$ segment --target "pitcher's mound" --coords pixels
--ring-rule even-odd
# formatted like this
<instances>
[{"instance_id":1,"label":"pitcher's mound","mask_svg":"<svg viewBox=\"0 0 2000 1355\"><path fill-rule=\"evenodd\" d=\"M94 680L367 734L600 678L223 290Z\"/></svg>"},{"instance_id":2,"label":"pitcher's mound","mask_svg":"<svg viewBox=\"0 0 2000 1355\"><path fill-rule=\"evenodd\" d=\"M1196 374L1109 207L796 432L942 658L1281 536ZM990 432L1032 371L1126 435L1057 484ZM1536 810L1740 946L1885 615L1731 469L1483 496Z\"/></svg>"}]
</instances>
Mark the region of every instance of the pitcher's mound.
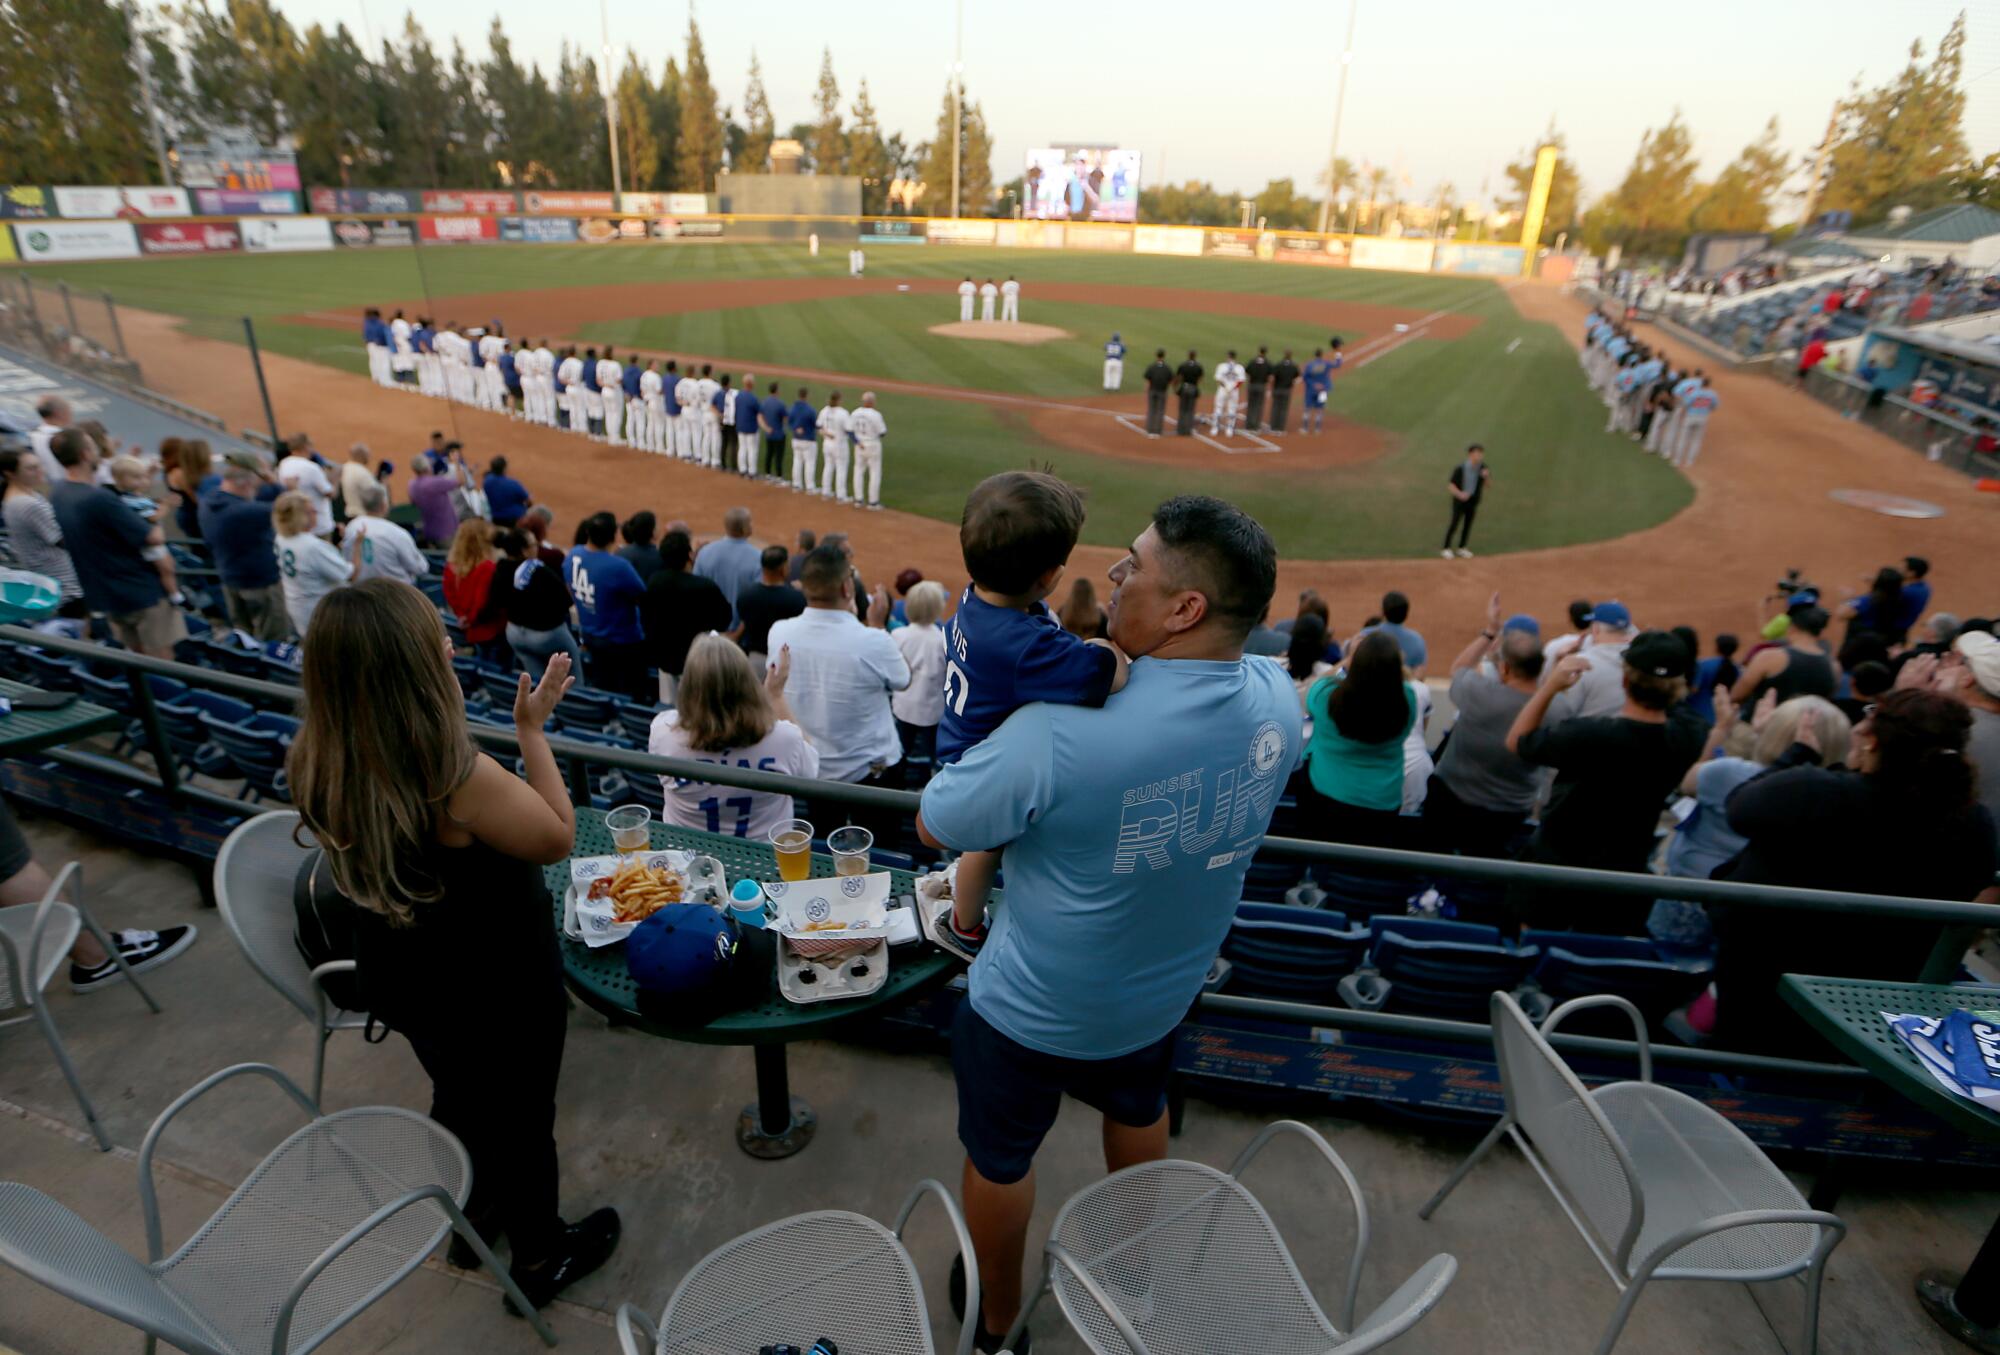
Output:
<instances>
[{"instance_id":1,"label":"pitcher's mound","mask_svg":"<svg viewBox=\"0 0 2000 1355\"><path fill-rule=\"evenodd\" d=\"M1026 345L1033 345L1073 337L1068 331L1052 326L1017 322L983 321L952 322L929 327L929 333L946 337L993 341Z\"/></svg>"}]
</instances>

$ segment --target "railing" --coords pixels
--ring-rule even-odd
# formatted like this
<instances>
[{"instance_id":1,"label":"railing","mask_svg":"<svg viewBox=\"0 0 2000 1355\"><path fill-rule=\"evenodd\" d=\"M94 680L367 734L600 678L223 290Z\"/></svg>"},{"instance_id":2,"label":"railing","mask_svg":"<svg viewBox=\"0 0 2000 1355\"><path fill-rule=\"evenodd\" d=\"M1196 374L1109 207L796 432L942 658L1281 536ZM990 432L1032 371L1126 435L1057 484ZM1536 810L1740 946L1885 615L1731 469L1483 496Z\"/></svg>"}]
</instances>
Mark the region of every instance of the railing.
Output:
<instances>
[{"instance_id":1,"label":"railing","mask_svg":"<svg viewBox=\"0 0 2000 1355\"><path fill-rule=\"evenodd\" d=\"M1845 916L1887 917L1940 924L1944 929L1922 976L1928 982L1948 981L1975 930L2000 926L2000 905L1680 878L1281 838L1266 838L1259 852L1286 858L1650 899L1666 897L1696 902ZM212 808L242 814L252 806L180 780L144 676L151 673L256 702L297 702L298 689L11 626L0 626L0 643L28 645L125 669L132 682L136 706L159 775L98 755L59 748L33 755L81 767ZM915 813L921 803L919 793L809 779L575 742L550 735L551 750L566 767L573 801L588 807L590 766L801 796L818 801ZM1489 1041L1491 1031L1483 1025L1210 994L1199 1003L1206 1011L1461 1041ZM1847 1066L1663 1046L1654 1052L1660 1060L1722 1071L1788 1073L1850 1077L1864 1074ZM1628 1042L1577 1036L1557 1038L1557 1045L1582 1052L1629 1054L1636 1048ZM471 734L487 750L517 754L519 741L506 729L474 723Z\"/></svg>"},{"instance_id":2,"label":"railing","mask_svg":"<svg viewBox=\"0 0 2000 1355\"><path fill-rule=\"evenodd\" d=\"M1934 461L1971 476L2000 476L2000 458L1978 452L1976 443L1982 431L1965 420L1937 408L1917 405L1901 395L1888 393L1871 403L1871 385L1844 371L1827 372L1820 366L1808 374L1805 392L1850 419L1883 434ZM1772 370L1772 376L1790 382L1792 369L1789 363Z\"/></svg>"}]
</instances>

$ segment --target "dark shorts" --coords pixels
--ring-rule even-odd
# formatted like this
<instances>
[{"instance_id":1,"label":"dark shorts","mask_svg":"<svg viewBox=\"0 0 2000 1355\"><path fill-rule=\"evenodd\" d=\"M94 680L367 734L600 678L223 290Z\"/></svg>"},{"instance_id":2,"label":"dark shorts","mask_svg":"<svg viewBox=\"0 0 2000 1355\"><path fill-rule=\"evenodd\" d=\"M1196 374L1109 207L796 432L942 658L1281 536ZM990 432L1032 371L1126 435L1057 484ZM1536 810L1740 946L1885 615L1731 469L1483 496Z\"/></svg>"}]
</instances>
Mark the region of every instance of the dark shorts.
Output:
<instances>
[{"instance_id":1,"label":"dark shorts","mask_svg":"<svg viewBox=\"0 0 2000 1355\"><path fill-rule=\"evenodd\" d=\"M27 868L32 859L31 849L10 808L4 800L0 800L0 884L11 879Z\"/></svg>"},{"instance_id":2,"label":"dark shorts","mask_svg":"<svg viewBox=\"0 0 2000 1355\"><path fill-rule=\"evenodd\" d=\"M958 1135L974 1167L988 1181L1005 1186L1027 1176L1040 1145L1055 1122L1065 1093L1097 1110L1116 1123L1140 1129L1155 1124L1166 1111L1168 1078L1173 1064L1176 1032L1140 1050L1105 1060L1068 1059L1029 1049L994 1028L974 1011L969 998L960 1003L951 1031L952 1061L958 1096Z\"/></svg>"}]
</instances>

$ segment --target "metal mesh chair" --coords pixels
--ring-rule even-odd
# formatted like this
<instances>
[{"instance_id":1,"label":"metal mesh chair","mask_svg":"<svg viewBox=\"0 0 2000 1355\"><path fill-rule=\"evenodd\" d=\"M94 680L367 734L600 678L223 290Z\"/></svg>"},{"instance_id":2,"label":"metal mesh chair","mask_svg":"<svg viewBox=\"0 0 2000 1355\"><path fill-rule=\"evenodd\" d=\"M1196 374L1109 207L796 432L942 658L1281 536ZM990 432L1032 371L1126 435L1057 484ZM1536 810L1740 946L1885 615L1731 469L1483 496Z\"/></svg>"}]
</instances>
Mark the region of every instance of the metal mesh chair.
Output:
<instances>
[{"instance_id":1,"label":"metal mesh chair","mask_svg":"<svg viewBox=\"0 0 2000 1355\"><path fill-rule=\"evenodd\" d=\"M788 1218L747 1233L702 1258L679 1284L657 1326L635 1304L623 1304L616 1315L622 1355L734 1355L777 1342L806 1346L821 1337L864 1355L934 1355L930 1324L919 1278L902 1236L912 1214L925 1195L935 1195L947 1213L961 1255L967 1257L967 1313L979 1312L978 1269L962 1217L949 1192L935 1180L924 1180L910 1193L892 1229L862 1215L844 1211L817 1211ZM976 1323L968 1322L960 1333L957 1355L970 1355Z\"/></svg>"},{"instance_id":2,"label":"metal mesh chair","mask_svg":"<svg viewBox=\"0 0 2000 1355\"><path fill-rule=\"evenodd\" d=\"M159 1338L192 1355L306 1355L404 1278L453 1230L469 1243L548 1346L557 1342L461 1212L472 1182L469 1157L456 1139L429 1118L399 1107L367 1107L326 1114L274 1067L245 1063L213 1074L173 1102L152 1125L138 1153L139 1187L148 1240L148 1261L140 1262L59 1202L25 1185L0 1182L0 1262L77 1303L146 1332L148 1355ZM313 1118L276 1148L178 1250L165 1257L151 1163L164 1127L194 1100L225 1080L252 1073L271 1079Z\"/></svg>"},{"instance_id":3,"label":"metal mesh chair","mask_svg":"<svg viewBox=\"0 0 2000 1355\"><path fill-rule=\"evenodd\" d=\"M344 1011L328 998L320 981L328 974L354 971L353 961L337 961L309 969L295 942L296 916L292 898L298 871L308 851L293 839L301 817L296 811L273 811L245 821L229 834L218 854L214 872L216 906L254 969L314 1025L316 1040L312 1085L315 1104L322 1093L326 1042L335 1030L366 1030L368 1014Z\"/></svg>"},{"instance_id":4,"label":"metal mesh chair","mask_svg":"<svg viewBox=\"0 0 2000 1355\"><path fill-rule=\"evenodd\" d=\"M1802 1355L1816 1351L1819 1296L1826 1260L1846 1231L1839 1216L1809 1208L1803 1196L1750 1139L1717 1112L1677 1090L1652 1084L1650 1050L1644 1018L1630 1001L1612 995L1573 999L1552 1011L1539 1032L1510 995L1496 991L1491 999L1492 1025L1507 1107L1501 1119L1419 1212L1427 1219L1473 1167L1506 1134L1534 1167L1622 1294L1598 1348L1599 1355L1612 1351L1644 1285L1651 1280L1768 1281L1803 1275L1805 1286ZM1587 1090L1545 1038L1569 1013L1612 1006L1629 1016L1638 1048L1640 1078Z\"/></svg>"},{"instance_id":5,"label":"metal mesh chair","mask_svg":"<svg viewBox=\"0 0 2000 1355\"><path fill-rule=\"evenodd\" d=\"M60 1038L42 993L65 961L82 928L86 927L115 961L125 978L156 1015L161 1009L131 971L114 939L107 935L84 906L80 862L64 865L39 903L0 908L0 1013L21 1009L16 1015L0 1016L0 1027L36 1020L98 1144L104 1152L112 1147Z\"/></svg>"},{"instance_id":6,"label":"metal mesh chair","mask_svg":"<svg viewBox=\"0 0 2000 1355\"><path fill-rule=\"evenodd\" d=\"M1438 1302L1456 1274L1457 1262L1449 1253L1434 1256L1356 1326L1355 1309L1370 1233L1367 1209L1356 1178L1321 1135L1297 1121L1279 1121L1263 1129L1226 1172L1182 1159L1148 1163L1112 1174L1066 1201L1052 1225L1042 1283L1015 1323L1006 1344L1017 1344L1040 1297L1052 1291L1073 1328L1097 1355L1206 1355L1223 1350L1257 1351L1259 1355L1355 1355L1382 1347L1408 1331ZM1329 1319L1313 1296L1270 1216L1238 1178L1268 1143L1286 1133L1302 1136L1318 1150L1343 1183L1355 1212L1357 1234L1338 1322Z\"/></svg>"}]
</instances>

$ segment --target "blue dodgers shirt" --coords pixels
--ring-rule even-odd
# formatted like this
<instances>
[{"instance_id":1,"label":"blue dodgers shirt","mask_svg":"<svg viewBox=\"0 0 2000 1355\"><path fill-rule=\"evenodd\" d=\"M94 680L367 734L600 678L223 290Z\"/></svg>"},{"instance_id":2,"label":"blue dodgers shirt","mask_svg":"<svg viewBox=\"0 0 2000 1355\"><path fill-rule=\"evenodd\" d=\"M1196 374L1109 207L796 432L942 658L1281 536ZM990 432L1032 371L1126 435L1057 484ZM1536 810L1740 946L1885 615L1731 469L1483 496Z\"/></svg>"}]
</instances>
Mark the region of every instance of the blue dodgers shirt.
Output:
<instances>
[{"instance_id":1,"label":"blue dodgers shirt","mask_svg":"<svg viewBox=\"0 0 2000 1355\"><path fill-rule=\"evenodd\" d=\"M768 395L762 400L759 411L767 438L778 439L784 435L787 413L787 406L781 398L775 395Z\"/></svg>"},{"instance_id":2,"label":"blue dodgers shirt","mask_svg":"<svg viewBox=\"0 0 2000 1355\"><path fill-rule=\"evenodd\" d=\"M512 477L489 472L483 479L482 488L487 497L490 514L493 520L510 522L518 519L528 506L530 496L525 486Z\"/></svg>"},{"instance_id":3,"label":"blue dodgers shirt","mask_svg":"<svg viewBox=\"0 0 2000 1355\"><path fill-rule=\"evenodd\" d=\"M1006 892L992 931L970 971L970 999L979 1015L1019 1044L1059 1057L1107 1060L1164 1038L1184 1017L1232 921L1249 864L1300 754L1302 717L1296 693L1282 665L1254 656L1236 662L1136 659L1122 693L1099 709L1039 704L1024 707L930 782L921 799L924 824L937 839L957 850L1005 849Z\"/></svg>"},{"instance_id":4,"label":"blue dodgers shirt","mask_svg":"<svg viewBox=\"0 0 2000 1355\"><path fill-rule=\"evenodd\" d=\"M631 563L608 551L593 551L581 546L572 548L565 559L565 580L576 605L585 640L613 644L638 644L644 639L638 605L645 592L645 585Z\"/></svg>"},{"instance_id":5,"label":"blue dodgers shirt","mask_svg":"<svg viewBox=\"0 0 2000 1355\"><path fill-rule=\"evenodd\" d=\"M1100 706L1107 699L1117 662L1111 651L1064 632L1044 603L1036 602L1028 612L988 604L967 587L954 614L942 626L945 645L944 708L937 735L936 755L940 761L953 761L969 747L987 737L1017 709L1032 702Z\"/></svg>"},{"instance_id":6,"label":"blue dodgers shirt","mask_svg":"<svg viewBox=\"0 0 2000 1355\"><path fill-rule=\"evenodd\" d=\"M798 400L790 407L789 420L793 437L798 440L813 441L817 436L817 412L812 405L803 400Z\"/></svg>"}]
</instances>

